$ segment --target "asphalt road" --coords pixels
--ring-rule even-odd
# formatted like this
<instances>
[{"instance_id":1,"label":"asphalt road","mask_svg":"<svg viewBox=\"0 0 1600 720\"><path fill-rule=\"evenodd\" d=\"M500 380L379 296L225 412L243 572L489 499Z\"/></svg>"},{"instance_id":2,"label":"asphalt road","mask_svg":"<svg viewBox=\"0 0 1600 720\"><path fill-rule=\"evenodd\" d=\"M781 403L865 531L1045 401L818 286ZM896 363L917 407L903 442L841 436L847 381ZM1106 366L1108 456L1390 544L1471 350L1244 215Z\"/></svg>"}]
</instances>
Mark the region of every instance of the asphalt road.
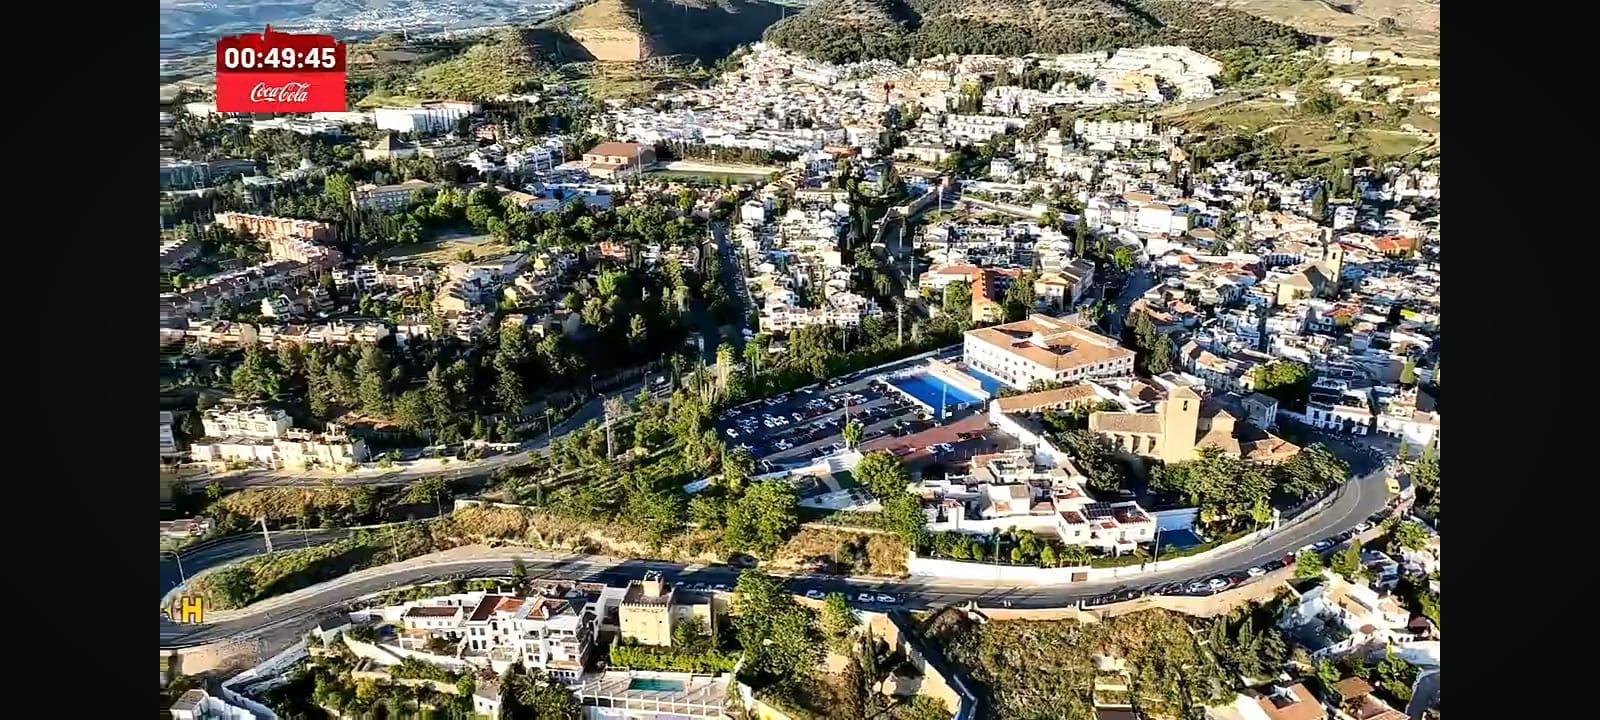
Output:
<instances>
[{"instance_id":1,"label":"asphalt road","mask_svg":"<svg viewBox=\"0 0 1600 720\"><path fill-rule=\"evenodd\" d=\"M169 591L181 584L182 579L196 575L208 569L267 552L266 540L260 532L246 533L205 542L190 549L184 549L175 555L171 551L161 552L160 569L160 596L164 598ZM316 529L303 531L299 530L277 531L272 533L273 550L278 551L315 546L346 537L351 533L352 529Z\"/></svg>"},{"instance_id":2,"label":"asphalt road","mask_svg":"<svg viewBox=\"0 0 1600 720\"><path fill-rule=\"evenodd\" d=\"M902 597L902 607L913 609L974 602L992 607L1008 602L1012 608L1059 608L1089 597L1242 571L1295 552L1301 547L1351 529L1385 507L1389 500L1381 472L1371 472L1351 480L1329 507L1250 546L1172 570L1158 569L1135 578L1037 587L943 581L925 578L885 581L816 575L794 576L788 584L796 593L811 589L845 592L853 601L859 592L885 592ZM239 641L259 639L268 644L286 641L308 630L320 620L336 615L354 599L387 589L455 577L505 576L510 573L511 560L458 561L423 567L409 567L358 580L335 580L287 607L213 624L178 625L161 616L161 648L190 646L226 640ZM668 581L733 585L740 570L730 566L694 566L639 560L615 562L576 555L572 559L526 561L530 577L616 583L640 577L645 570L660 570ZM862 607L883 607L859 602Z\"/></svg>"},{"instance_id":3,"label":"asphalt road","mask_svg":"<svg viewBox=\"0 0 1600 720\"><path fill-rule=\"evenodd\" d=\"M1127 283L1124 288L1115 299L1116 307L1109 315L1106 326L1111 330L1110 335L1114 337L1120 337L1123 323L1130 305L1156 284L1156 280L1149 270L1144 268L1137 268L1129 275Z\"/></svg>"}]
</instances>

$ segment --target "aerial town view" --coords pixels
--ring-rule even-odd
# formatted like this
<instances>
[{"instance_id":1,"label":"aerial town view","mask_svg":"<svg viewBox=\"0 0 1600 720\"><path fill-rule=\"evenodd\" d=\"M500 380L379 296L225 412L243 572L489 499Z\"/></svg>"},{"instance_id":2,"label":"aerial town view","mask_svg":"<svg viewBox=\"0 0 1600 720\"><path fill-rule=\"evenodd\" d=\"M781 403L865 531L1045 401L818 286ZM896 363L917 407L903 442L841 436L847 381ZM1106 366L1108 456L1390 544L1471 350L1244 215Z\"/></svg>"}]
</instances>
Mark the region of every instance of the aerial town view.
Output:
<instances>
[{"instance_id":1,"label":"aerial town view","mask_svg":"<svg viewBox=\"0 0 1600 720\"><path fill-rule=\"evenodd\" d=\"M292 1L271 3L162 1L160 170L160 714L176 719L489 718L565 720L1440 720L1440 73L1438 0L796 0ZM343 108L312 112L242 112L234 92L248 57L223 40L253 33L261 43L336 37ZM292 81L279 98L256 85L249 102L297 102Z\"/></svg>"}]
</instances>

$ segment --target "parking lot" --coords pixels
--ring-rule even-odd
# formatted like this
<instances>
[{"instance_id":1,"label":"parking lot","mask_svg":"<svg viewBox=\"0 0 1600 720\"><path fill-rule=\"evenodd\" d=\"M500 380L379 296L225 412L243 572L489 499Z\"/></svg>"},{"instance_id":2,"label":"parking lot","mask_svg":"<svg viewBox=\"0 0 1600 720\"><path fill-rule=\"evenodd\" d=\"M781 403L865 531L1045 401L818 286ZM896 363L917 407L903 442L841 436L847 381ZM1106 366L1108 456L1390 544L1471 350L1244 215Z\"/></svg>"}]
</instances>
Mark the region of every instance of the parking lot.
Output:
<instances>
[{"instance_id":1,"label":"parking lot","mask_svg":"<svg viewBox=\"0 0 1600 720\"><path fill-rule=\"evenodd\" d=\"M907 362L879 370L872 374L839 378L763 400L753 401L729 410L716 422L716 432L729 445L747 447L757 459L773 467L795 466L844 449L842 433L847 407L851 418L864 424L863 444L886 437L916 433L935 426L924 410L887 385L883 376L918 363Z\"/></svg>"}]
</instances>

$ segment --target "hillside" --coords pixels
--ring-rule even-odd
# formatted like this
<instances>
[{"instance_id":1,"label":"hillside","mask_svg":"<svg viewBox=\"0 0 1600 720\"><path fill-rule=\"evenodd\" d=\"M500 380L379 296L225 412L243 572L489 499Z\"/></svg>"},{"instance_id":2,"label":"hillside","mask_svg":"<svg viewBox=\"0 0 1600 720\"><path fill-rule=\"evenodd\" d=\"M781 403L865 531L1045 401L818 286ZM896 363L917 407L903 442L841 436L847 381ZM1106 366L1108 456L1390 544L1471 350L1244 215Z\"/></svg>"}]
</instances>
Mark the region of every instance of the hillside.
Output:
<instances>
[{"instance_id":1,"label":"hillside","mask_svg":"<svg viewBox=\"0 0 1600 720\"><path fill-rule=\"evenodd\" d=\"M1218 4L1292 27L1306 33L1332 38L1359 48L1391 49L1407 53L1437 54L1440 42L1440 0L1248 0L1214 0Z\"/></svg>"},{"instance_id":2,"label":"hillside","mask_svg":"<svg viewBox=\"0 0 1600 720\"><path fill-rule=\"evenodd\" d=\"M589 52L596 60L629 62L670 55L690 55L708 64L728 54L737 46L756 41L768 27L782 18L786 10L764 0L593 0L547 21L543 26L566 36Z\"/></svg>"},{"instance_id":3,"label":"hillside","mask_svg":"<svg viewBox=\"0 0 1600 720\"><path fill-rule=\"evenodd\" d=\"M820 0L800 14L774 25L765 36L769 41L819 59L840 62L877 58L901 59L949 53L990 54L1062 53L1156 44L1183 44L1202 50L1219 50L1243 45L1302 44L1309 38L1293 29L1218 5L1178 0L872 0Z\"/></svg>"},{"instance_id":4,"label":"hillside","mask_svg":"<svg viewBox=\"0 0 1600 720\"><path fill-rule=\"evenodd\" d=\"M413 79L414 92L423 97L464 98L482 98L522 90L531 82L552 71L562 61L581 61L593 59L584 48L558 33L543 29L518 29L506 28L498 31L450 59L427 66L417 71Z\"/></svg>"}]
</instances>

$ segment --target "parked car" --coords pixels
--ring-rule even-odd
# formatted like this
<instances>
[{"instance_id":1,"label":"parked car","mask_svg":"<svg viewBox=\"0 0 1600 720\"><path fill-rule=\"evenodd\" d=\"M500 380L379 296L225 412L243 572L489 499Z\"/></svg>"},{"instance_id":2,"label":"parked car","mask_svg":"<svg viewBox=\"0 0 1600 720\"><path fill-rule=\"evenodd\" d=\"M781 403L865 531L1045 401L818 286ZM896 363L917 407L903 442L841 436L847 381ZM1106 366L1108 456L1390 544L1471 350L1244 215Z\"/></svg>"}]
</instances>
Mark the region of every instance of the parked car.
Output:
<instances>
[{"instance_id":1,"label":"parked car","mask_svg":"<svg viewBox=\"0 0 1600 720\"><path fill-rule=\"evenodd\" d=\"M887 604L896 604L898 601L894 596L882 593L878 593L875 597L878 603Z\"/></svg>"},{"instance_id":2,"label":"parked car","mask_svg":"<svg viewBox=\"0 0 1600 720\"><path fill-rule=\"evenodd\" d=\"M1246 572L1247 576L1251 578L1257 578L1265 575L1269 571L1264 567L1258 567L1249 568Z\"/></svg>"},{"instance_id":3,"label":"parked car","mask_svg":"<svg viewBox=\"0 0 1600 720\"><path fill-rule=\"evenodd\" d=\"M1288 563L1282 560L1272 560L1262 566L1266 571L1270 572L1287 567Z\"/></svg>"},{"instance_id":4,"label":"parked car","mask_svg":"<svg viewBox=\"0 0 1600 720\"><path fill-rule=\"evenodd\" d=\"M862 592L857 595L856 600L862 603L870 603L874 602L874 596L870 593Z\"/></svg>"},{"instance_id":5,"label":"parked car","mask_svg":"<svg viewBox=\"0 0 1600 720\"><path fill-rule=\"evenodd\" d=\"M1323 539L1325 540L1318 541L1311 546L1311 549L1317 552L1322 552L1332 547L1336 543L1330 539Z\"/></svg>"},{"instance_id":6,"label":"parked car","mask_svg":"<svg viewBox=\"0 0 1600 720\"><path fill-rule=\"evenodd\" d=\"M825 593L817 589L813 589L805 592L805 597L815 600L821 600L825 598Z\"/></svg>"},{"instance_id":7,"label":"parked car","mask_svg":"<svg viewBox=\"0 0 1600 720\"><path fill-rule=\"evenodd\" d=\"M1206 580L1206 585L1213 590L1218 591L1228 588L1232 583L1225 576L1216 576Z\"/></svg>"},{"instance_id":8,"label":"parked car","mask_svg":"<svg viewBox=\"0 0 1600 720\"><path fill-rule=\"evenodd\" d=\"M1371 529L1375 524L1369 521L1364 521L1356 526L1355 529L1358 532L1365 532Z\"/></svg>"}]
</instances>

